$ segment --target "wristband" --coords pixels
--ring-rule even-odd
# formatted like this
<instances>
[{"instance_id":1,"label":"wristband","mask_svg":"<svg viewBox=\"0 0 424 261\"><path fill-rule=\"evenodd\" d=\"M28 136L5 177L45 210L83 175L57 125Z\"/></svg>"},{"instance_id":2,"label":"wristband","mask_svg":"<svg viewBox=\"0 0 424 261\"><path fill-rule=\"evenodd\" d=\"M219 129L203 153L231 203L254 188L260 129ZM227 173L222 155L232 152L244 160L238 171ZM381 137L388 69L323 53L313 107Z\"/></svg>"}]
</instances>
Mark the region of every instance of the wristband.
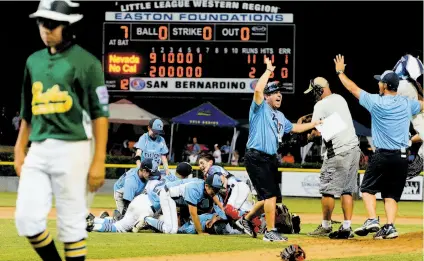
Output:
<instances>
[{"instance_id":1,"label":"wristband","mask_svg":"<svg viewBox=\"0 0 424 261\"><path fill-rule=\"evenodd\" d=\"M141 157L139 156L135 156L134 159L135 161L140 160L141 162Z\"/></svg>"},{"instance_id":2,"label":"wristband","mask_svg":"<svg viewBox=\"0 0 424 261\"><path fill-rule=\"evenodd\" d=\"M336 72L337 74L338 75L344 73L344 71L340 70Z\"/></svg>"}]
</instances>

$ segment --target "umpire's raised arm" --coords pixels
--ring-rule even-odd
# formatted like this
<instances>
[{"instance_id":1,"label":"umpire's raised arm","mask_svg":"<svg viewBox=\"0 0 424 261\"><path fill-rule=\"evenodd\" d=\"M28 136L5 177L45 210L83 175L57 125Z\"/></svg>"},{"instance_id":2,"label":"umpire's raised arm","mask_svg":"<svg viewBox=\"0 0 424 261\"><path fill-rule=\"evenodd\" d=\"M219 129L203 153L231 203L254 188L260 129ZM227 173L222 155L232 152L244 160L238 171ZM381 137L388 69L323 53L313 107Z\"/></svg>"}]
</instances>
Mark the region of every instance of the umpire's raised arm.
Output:
<instances>
[{"instance_id":1,"label":"umpire's raised arm","mask_svg":"<svg viewBox=\"0 0 424 261\"><path fill-rule=\"evenodd\" d=\"M360 94L362 90L351 80L344 74L346 64L344 62L344 56L338 54L334 60L336 71L338 75L340 80L345 88L350 92L358 99L360 98Z\"/></svg>"},{"instance_id":2,"label":"umpire's raised arm","mask_svg":"<svg viewBox=\"0 0 424 261\"><path fill-rule=\"evenodd\" d=\"M254 95L254 100L257 105L260 105L263 101L264 103L264 90L268 82L268 80L270 76L273 72L275 68L276 67L272 65L272 63L268 57L266 57L265 60L266 66L266 70L263 74L259 79L255 88Z\"/></svg>"}]
</instances>

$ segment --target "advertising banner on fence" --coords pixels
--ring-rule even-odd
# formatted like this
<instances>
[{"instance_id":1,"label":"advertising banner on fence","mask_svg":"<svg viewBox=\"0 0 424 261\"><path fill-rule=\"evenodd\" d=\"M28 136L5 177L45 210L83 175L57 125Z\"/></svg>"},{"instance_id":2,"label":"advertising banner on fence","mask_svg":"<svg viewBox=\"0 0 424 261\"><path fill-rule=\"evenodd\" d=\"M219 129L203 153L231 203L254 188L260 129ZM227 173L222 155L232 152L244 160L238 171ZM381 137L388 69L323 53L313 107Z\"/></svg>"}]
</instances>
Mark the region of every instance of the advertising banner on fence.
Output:
<instances>
[{"instance_id":1,"label":"advertising banner on fence","mask_svg":"<svg viewBox=\"0 0 424 261\"><path fill-rule=\"evenodd\" d=\"M319 184L320 182L319 177L320 173L315 173L301 172L303 173L295 172L283 172L282 179L282 195L285 196L313 197L321 197L321 194L319 192Z\"/></svg>"},{"instance_id":2,"label":"advertising banner on fence","mask_svg":"<svg viewBox=\"0 0 424 261\"><path fill-rule=\"evenodd\" d=\"M287 172L283 172L282 179L282 195L285 196L310 197L321 197L321 194L319 193L320 173L313 173ZM402 195L401 200L423 200L423 176L419 176L407 181ZM377 199L381 199L381 194L379 193L376 195ZM360 185L361 183L364 175L360 175ZM362 197L362 193L359 193L359 196Z\"/></svg>"}]
</instances>

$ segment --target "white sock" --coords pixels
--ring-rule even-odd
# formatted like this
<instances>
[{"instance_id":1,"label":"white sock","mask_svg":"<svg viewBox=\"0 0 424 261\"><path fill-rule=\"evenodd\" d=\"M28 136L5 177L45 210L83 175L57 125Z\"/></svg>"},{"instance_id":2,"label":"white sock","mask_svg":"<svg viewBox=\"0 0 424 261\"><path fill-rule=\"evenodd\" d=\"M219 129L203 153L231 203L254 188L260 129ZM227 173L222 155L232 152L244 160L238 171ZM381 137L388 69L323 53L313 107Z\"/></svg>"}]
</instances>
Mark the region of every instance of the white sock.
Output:
<instances>
[{"instance_id":1,"label":"white sock","mask_svg":"<svg viewBox=\"0 0 424 261\"><path fill-rule=\"evenodd\" d=\"M351 220L344 220L343 223L343 229L347 229L351 227Z\"/></svg>"},{"instance_id":2,"label":"white sock","mask_svg":"<svg viewBox=\"0 0 424 261\"><path fill-rule=\"evenodd\" d=\"M96 224L100 224L104 223L104 219L96 217L94 219L94 223Z\"/></svg>"},{"instance_id":3,"label":"white sock","mask_svg":"<svg viewBox=\"0 0 424 261\"><path fill-rule=\"evenodd\" d=\"M326 229L331 227L331 219L330 221L328 220L322 220L322 227Z\"/></svg>"}]
</instances>

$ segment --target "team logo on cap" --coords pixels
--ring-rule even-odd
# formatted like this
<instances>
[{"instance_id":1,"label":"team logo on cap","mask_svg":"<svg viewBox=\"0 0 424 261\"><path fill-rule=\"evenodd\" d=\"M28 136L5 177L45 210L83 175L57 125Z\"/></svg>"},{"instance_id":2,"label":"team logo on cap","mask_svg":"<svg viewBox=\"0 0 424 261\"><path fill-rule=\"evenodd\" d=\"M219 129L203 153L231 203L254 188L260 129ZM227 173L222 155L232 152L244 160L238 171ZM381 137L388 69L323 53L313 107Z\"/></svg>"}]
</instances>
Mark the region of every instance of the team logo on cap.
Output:
<instances>
[{"instance_id":1,"label":"team logo on cap","mask_svg":"<svg viewBox=\"0 0 424 261\"><path fill-rule=\"evenodd\" d=\"M139 91L139 90L143 90L144 89L146 85L145 81L141 78L135 77L131 77L130 80L130 85L131 89Z\"/></svg>"},{"instance_id":2,"label":"team logo on cap","mask_svg":"<svg viewBox=\"0 0 424 261\"><path fill-rule=\"evenodd\" d=\"M257 82L259 81L257 80L255 80L250 83L250 88L253 90L255 90Z\"/></svg>"}]
</instances>

